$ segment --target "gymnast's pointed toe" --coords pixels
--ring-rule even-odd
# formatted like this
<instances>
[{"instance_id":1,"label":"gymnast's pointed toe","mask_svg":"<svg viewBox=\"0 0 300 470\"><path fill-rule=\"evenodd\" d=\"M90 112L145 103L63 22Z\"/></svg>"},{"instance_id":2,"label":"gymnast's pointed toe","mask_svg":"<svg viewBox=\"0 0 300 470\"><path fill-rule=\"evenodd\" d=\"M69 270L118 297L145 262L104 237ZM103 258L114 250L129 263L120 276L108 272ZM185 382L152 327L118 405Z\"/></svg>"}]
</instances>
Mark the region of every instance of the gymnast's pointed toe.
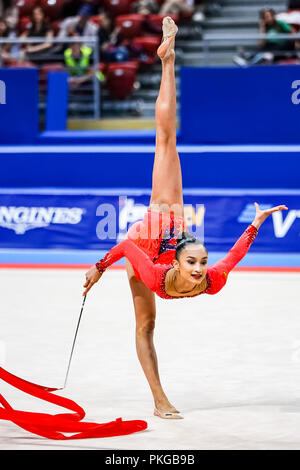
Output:
<instances>
[{"instance_id":1,"label":"gymnast's pointed toe","mask_svg":"<svg viewBox=\"0 0 300 470\"><path fill-rule=\"evenodd\" d=\"M159 411L156 407L154 410L154 416L161 417L159 418L166 419L183 419L183 417L181 414L173 412L165 412Z\"/></svg>"},{"instance_id":2,"label":"gymnast's pointed toe","mask_svg":"<svg viewBox=\"0 0 300 470\"><path fill-rule=\"evenodd\" d=\"M174 51L175 37L178 31L178 28L174 21L171 17L165 17L163 20L162 26L163 34L163 41L161 45L159 47L157 51L157 55L163 60L167 59L170 55L175 55Z\"/></svg>"},{"instance_id":3,"label":"gymnast's pointed toe","mask_svg":"<svg viewBox=\"0 0 300 470\"><path fill-rule=\"evenodd\" d=\"M164 40L168 38L173 37L177 34L178 30L178 28L174 21L171 17L168 16L164 18L162 24L163 38Z\"/></svg>"}]
</instances>

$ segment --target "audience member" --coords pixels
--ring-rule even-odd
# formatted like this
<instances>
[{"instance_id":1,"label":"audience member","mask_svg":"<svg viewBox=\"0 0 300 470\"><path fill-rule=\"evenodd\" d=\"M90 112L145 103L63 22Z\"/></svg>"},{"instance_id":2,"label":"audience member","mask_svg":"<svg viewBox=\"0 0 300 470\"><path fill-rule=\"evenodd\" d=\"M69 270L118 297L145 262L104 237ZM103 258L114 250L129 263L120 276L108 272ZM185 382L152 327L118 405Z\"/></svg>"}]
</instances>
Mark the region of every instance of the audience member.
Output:
<instances>
[{"instance_id":1,"label":"audience member","mask_svg":"<svg viewBox=\"0 0 300 470\"><path fill-rule=\"evenodd\" d=\"M166 0L162 5L160 10L160 14L163 15L178 15L186 13L192 13L194 10L193 4L188 0Z\"/></svg>"},{"instance_id":2,"label":"audience member","mask_svg":"<svg viewBox=\"0 0 300 470\"><path fill-rule=\"evenodd\" d=\"M17 25L18 21L18 8L15 1L11 0L0 0L0 17L4 19L11 31L15 29Z\"/></svg>"},{"instance_id":3,"label":"audience member","mask_svg":"<svg viewBox=\"0 0 300 470\"><path fill-rule=\"evenodd\" d=\"M67 18L61 23L58 38L65 38L74 33L80 36L95 38L98 32L98 25L90 21L92 10L90 4L85 4L79 8L77 16ZM86 44L86 45L93 48L93 41Z\"/></svg>"},{"instance_id":4,"label":"audience member","mask_svg":"<svg viewBox=\"0 0 300 470\"><path fill-rule=\"evenodd\" d=\"M2 65L3 61L7 62L6 63L15 58L13 52L15 47L13 44L9 43L1 43L0 46L0 60ZM16 37L15 33L10 31L10 28L9 28L7 23L4 18L0 17L0 37L1 39L8 38L12 38Z\"/></svg>"},{"instance_id":5,"label":"audience member","mask_svg":"<svg viewBox=\"0 0 300 470\"><path fill-rule=\"evenodd\" d=\"M120 27L113 28L113 22L111 17L105 12L100 15L101 20L98 35L99 39L100 51L100 62L121 62L129 60L129 55L128 51L126 47L121 45L122 41L122 36Z\"/></svg>"},{"instance_id":6,"label":"audience member","mask_svg":"<svg viewBox=\"0 0 300 470\"><path fill-rule=\"evenodd\" d=\"M259 41L259 48L256 53L249 56L248 57L244 54L234 57L234 62L240 65L272 63L275 61L282 60L285 56L284 52L293 51L295 47L294 41L279 38L278 35L285 35L293 33L293 28L286 22L276 19L276 12L272 9L263 9L260 13L259 33L268 37Z\"/></svg>"},{"instance_id":7,"label":"audience member","mask_svg":"<svg viewBox=\"0 0 300 470\"><path fill-rule=\"evenodd\" d=\"M80 87L84 83L91 80L94 76L95 72L92 66L91 62L93 50L91 47L84 45L79 42L72 42L69 46L64 52L64 56L65 64L68 70L70 75L69 79L69 83L73 89ZM96 76L100 81L104 81L104 77L101 71L96 72ZM79 36L74 33L69 36L74 38Z\"/></svg>"},{"instance_id":8,"label":"audience member","mask_svg":"<svg viewBox=\"0 0 300 470\"><path fill-rule=\"evenodd\" d=\"M157 14L159 11L159 7L158 3L152 0L139 0L133 4L133 10L135 13L148 15L149 14Z\"/></svg>"},{"instance_id":9,"label":"audience member","mask_svg":"<svg viewBox=\"0 0 300 470\"><path fill-rule=\"evenodd\" d=\"M27 44L25 47L25 55L26 59L32 62L45 60L48 56L52 43L46 40L53 37L53 31L48 23L45 18L45 14L43 10L40 6L36 6L32 12L31 20L31 24L28 30L22 33L21 37L36 38L41 37L47 39L41 43L37 43Z\"/></svg>"}]
</instances>

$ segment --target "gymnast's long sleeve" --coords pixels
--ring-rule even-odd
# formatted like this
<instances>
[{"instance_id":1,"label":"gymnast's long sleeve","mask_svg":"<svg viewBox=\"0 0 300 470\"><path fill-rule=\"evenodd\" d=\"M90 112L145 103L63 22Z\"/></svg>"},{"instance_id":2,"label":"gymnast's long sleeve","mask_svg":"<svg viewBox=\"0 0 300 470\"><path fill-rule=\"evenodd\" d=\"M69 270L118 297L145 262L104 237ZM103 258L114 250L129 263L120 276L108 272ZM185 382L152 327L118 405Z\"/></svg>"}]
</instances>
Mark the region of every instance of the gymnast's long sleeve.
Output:
<instances>
[{"instance_id":1,"label":"gymnast's long sleeve","mask_svg":"<svg viewBox=\"0 0 300 470\"><path fill-rule=\"evenodd\" d=\"M164 282L167 271L172 268L172 264L154 264L147 254L132 241L130 239L126 239L115 246L107 253L103 259L95 264L99 272L103 272L108 267L123 257L127 258L139 274L141 279L147 287L161 297L166 298L181 298L179 297L172 297L167 294L165 290ZM215 294L220 291L225 284L229 273L240 260L245 256L249 249L257 234L257 229L251 224L237 241L233 247L225 257L207 270L207 287L203 293L211 294Z\"/></svg>"},{"instance_id":2,"label":"gymnast's long sleeve","mask_svg":"<svg viewBox=\"0 0 300 470\"><path fill-rule=\"evenodd\" d=\"M253 225L249 225L235 244L224 258L220 260L208 269L208 273L211 279L211 289L206 293L213 294L219 292L226 282L229 273L243 258L247 253L258 232L258 230Z\"/></svg>"},{"instance_id":3,"label":"gymnast's long sleeve","mask_svg":"<svg viewBox=\"0 0 300 470\"><path fill-rule=\"evenodd\" d=\"M139 274L141 279L148 288L153 291L156 291L157 287L160 286L163 273L169 268L173 266L171 265L154 264L147 254L132 241L129 238L116 245L107 253L103 259L96 263L96 266L99 272L103 272L108 267L123 257L127 258Z\"/></svg>"}]
</instances>

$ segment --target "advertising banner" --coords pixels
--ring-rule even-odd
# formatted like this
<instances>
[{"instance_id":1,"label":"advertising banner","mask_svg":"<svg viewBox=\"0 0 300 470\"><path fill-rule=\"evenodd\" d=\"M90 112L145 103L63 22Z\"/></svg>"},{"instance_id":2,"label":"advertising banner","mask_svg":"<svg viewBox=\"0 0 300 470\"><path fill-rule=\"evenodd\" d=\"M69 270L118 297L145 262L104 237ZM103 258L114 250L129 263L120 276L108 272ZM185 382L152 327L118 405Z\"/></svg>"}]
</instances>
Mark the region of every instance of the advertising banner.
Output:
<instances>
[{"instance_id":1,"label":"advertising banner","mask_svg":"<svg viewBox=\"0 0 300 470\"><path fill-rule=\"evenodd\" d=\"M149 203L150 195L147 191L124 191L118 194L111 191L42 191L2 190L0 194L0 249L34 249L107 250L125 237L128 229L135 222L142 219ZM195 190L184 193L185 211L185 218L189 231L204 242L210 251L228 251L255 216L254 201L258 202L261 208L268 208L282 203L288 205L288 211L274 213L264 223L252 248L254 252L271 253L300 253L300 191L228 191L224 190L208 191Z\"/></svg>"}]
</instances>

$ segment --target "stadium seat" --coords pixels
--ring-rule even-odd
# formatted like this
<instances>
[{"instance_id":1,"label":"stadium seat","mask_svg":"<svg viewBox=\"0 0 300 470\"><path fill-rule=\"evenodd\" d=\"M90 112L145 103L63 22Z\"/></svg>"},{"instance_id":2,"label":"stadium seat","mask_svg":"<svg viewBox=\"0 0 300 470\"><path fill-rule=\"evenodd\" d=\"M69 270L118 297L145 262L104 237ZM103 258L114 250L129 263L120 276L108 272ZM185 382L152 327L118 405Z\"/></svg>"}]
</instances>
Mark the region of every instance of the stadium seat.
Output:
<instances>
[{"instance_id":1,"label":"stadium seat","mask_svg":"<svg viewBox=\"0 0 300 470\"><path fill-rule=\"evenodd\" d=\"M61 11L64 4L66 0L38 0L38 4L41 6L45 13L46 17L50 19L51 20L56 20L60 18Z\"/></svg>"},{"instance_id":2,"label":"stadium seat","mask_svg":"<svg viewBox=\"0 0 300 470\"><path fill-rule=\"evenodd\" d=\"M54 36L57 36L60 30L60 26L62 22L61 20L56 20L51 23L52 31L53 29Z\"/></svg>"},{"instance_id":3,"label":"stadium seat","mask_svg":"<svg viewBox=\"0 0 300 470\"><path fill-rule=\"evenodd\" d=\"M18 34L20 35L27 30L31 22L31 21L30 17L26 16L24 16L19 19L17 27Z\"/></svg>"},{"instance_id":4,"label":"stadium seat","mask_svg":"<svg viewBox=\"0 0 300 470\"><path fill-rule=\"evenodd\" d=\"M122 100L126 98L132 93L136 79L136 73L138 66L138 62L126 62L128 63L109 64L107 69L106 76L106 84L109 92L114 99Z\"/></svg>"},{"instance_id":5,"label":"stadium seat","mask_svg":"<svg viewBox=\"0 0 300 470\"><path fill-rule=\"evenodd\" d=\"M138 37L133 39L132 44L134 45L138 45L142 46L146 53L151 56L155 56L158 48L161 42L161 41L160 37L154 36L145 36L143 37Z\"/></svg>"},{"instance_id":6,"label":"stadium seat","mask_svg":"<svg viewBox=\"0 0 300 470\"><path fill-rule=\"evenodd\" d=\"M115 16L129 13L130 11L130 0L104 0L104 4L107 10L111 15Z\"/></svg>"},{"instance_id":7,"label":"stadium seat","mask_svg":"<svg viewBox=\"0 0 300 470\"><path fill-rule=\"evenodd\" d=\"M17 0L16 3L19 13L19 18L21 18L25 16L30 16L34 7L38 4L37 0Z\"/></svg>"},{"instance_id":8,"label":"stadium seat","mask_svg":"<svg viewBox=\"0 0 300 470\"><path fill-rule=\"evenodd\" d=\"M157 36L145 36L143 37L135 38L132 42L132 47L140 47L146 53L141 55L139 59L140 63L140 67L147 66L155 64L158 59L156 52L161 42L161 38Z\"/></svg>"},{"instance_id":9,"label":"stadium seat","mask_svg":"<svg viewBox=\"0 0 300 470\"><path fill-rule=\"evenodd\" d=\"M3 61L5 66L9 66L11 68L36 68L36 65L31 62L27 61L17 60L9 60L6 62L5 60Z\"/></svg>"},{"instance_id":10,"label":"stadium seat","mask_svg":"<svg viewBox=\"0 0 300 470\"><path fill-rule=\"evenodd\" d=\"M65 68L63 64L61 63L55 63L51 64L46 64L41 66L39 70L39 83L40 85L44 85L46 84L48 72L53 71L65 71Z\"/></svg>"},{"instance_id":11,"label":"stadium seat","mask_svg":"<svg viewBox=\"0 0 300 470\"><path fill-rule=\"evenodd\" d=\"M141 34L142 30L142 26L144 22L145 18L145 16L141 14L131 14L129 15L123 15L117 16L115 23L115 24L121 28L121 32L124 39L129 39L137 37Z\"/></svg>"},{"instance_id":12,"label":"stadium seat","mask_svg":"<svg viewBox=\"0 0 300 470\"><path fill-rule=\"evenodd\" d=\"M99 15L94 15L90 17L90 21L97 25L100 25L101 23L101 16Z\"/></svg>"},{"instance_id":13,"label":"stadium seat","mask_svg":"<svg viewBox=\"0 0 300 470\"><path fill-rule=\"evenodd\" d=\"M183 20L188 20L192 18L195 12L192 8L190 11L182 11L180 14L180 19Z\"/></svg>"}]
</instances>

